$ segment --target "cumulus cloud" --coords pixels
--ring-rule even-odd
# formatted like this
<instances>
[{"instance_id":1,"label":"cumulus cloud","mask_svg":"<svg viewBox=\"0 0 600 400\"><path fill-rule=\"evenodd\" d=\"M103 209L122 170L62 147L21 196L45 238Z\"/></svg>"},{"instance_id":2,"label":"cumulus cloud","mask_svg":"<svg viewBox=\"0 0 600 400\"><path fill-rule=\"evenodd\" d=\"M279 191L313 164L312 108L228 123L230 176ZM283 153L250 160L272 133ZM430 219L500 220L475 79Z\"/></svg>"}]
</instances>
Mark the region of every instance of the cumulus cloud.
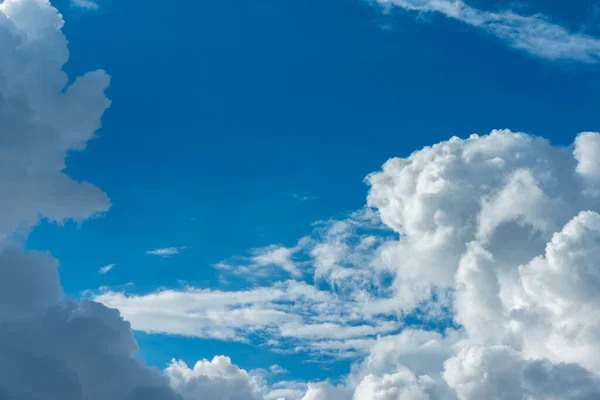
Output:
<instances>
[{"instance_id":1,"label":"cumulus cloud","mask_svg":"<svg viewBox=\"0 0 600 400\"><path fill-rule=\"evenodd\" d=\"M456 390L458 400L492 398L501 400L524 399L576 399L581 400L598 398L600 391L600 381L598 377L577 364L553 363L543 359L524 359L521 354L505 346L477 346L469 345L461 349L456 356L445 362L445 377L450 386Z\"/></svg>"},{"instance_id":2,"label":"cumulus cloud","mask_svg":"<svg viewBox=\"0 0 600 400\"><path fill-rule=\"evenodd\" d=\"M496 12L479 9L468 5L462 0L374 0L387 7L396 7L413 12L424 13L437 13L483 31L505 41L512 47L526 51L535 56L551 60L570 60L587 63L597 63L600 59L600 38L589 36L579 32L572 32L561 26L553 23L545 16L540 14L528 15L523 15L511 10Z\"/></svg>"},{"instance_id":3,"label":"cumulus cloud","mask_svg":"<svg viewBox=\"0 0 600 400\"><path fill-rule=\"evenodd\" d=\"M85 300L79 303L64 298L57 273L58 262L47 253L28 251L22 247L22 240L41 219L61 223L67 220L81 221L108 210L110 203L107 195L92 184L74 181L63 172L67 153L82 149L100 126L100 117L110 104L103 93L110 80L103 71L92 72L75 79L71 85L62 68L68 57L67 42L61 31L63 22L57 11L45 0L6 0L0 4L0 192L0 216L0 398L19 400L63 399L182 400L181 396L172 389L167 378L155 369L147 368L134 358L137 348L130 325L122 319L118 312L96 302Z\"/></svg>"},{"instance_id":4,"label":"cumulus cloud","mask_svg":"<svg viewBox=\"0 0 600 400\"><path fill-rule=\"evenodd\" d=\"M261 385L257 378L232 363L228 357L218 356L210 360L200 360L191 369L182 361L174 361L166 368L165 372L173 387L187 399L198 399L241 400L262 400Z\"/></svg>"},{"instance_id":5,"label":"cumulus cloud","mask_svg":"<svg viewBox=\"0 0 600 400\"><path fill-rule=\"evenodd\" d=\"M600 397L599 331L600 317L600 260L599 165L600 134L588 132L578 136L570 147L554 146L543 138L503 130L464 139L456 138L419 150L405 158L394 158L365 179L370 186L366 207L341 220L318 223L312 234L291 247L273 246L251 252L245 263L260 269L275 266L295 279L233 291L187 287L144 294L106 291L80 303L64 298L57 273L57 262L47 253L24 250L22 240L41 219L57 222L84 220L107 211L111 204L106 194L90 183L76 182L64 173L66 153L83 149L100 125L100 118L109 104L103 93L110 80L103 71L89 73L70 84L61 67L69 58L60 15L46 0L5 0L0 6L0 188L4 194L0 204L0 397L19 400L66 399L244 400L249 399L357 400L420 399L440 400L513 399L594 399ZM356 360L347 377L320 382L267 382L265 371L245 371L223 355L190 366L175 359L164 371L148 368L133 357L138 349L129 324L113 306L117 307L136 329L153 332L243 341L257 340L276 351L309 351L312 356L351 357ZM528 51L547 58L567 58L590 62L596 60L595 39L571 34L539 17L524 17L511 13L492 14L474 9L459 1L393 0L395 5L417 11L436 11L487 30ZM176 255L182 248L152 249L149 254L163 256ZM531 42L531 31L540 37Z\"/></svg>"},{"instance_id":6,"label":"cumulus cloud","mask_svg":"<svg viewBox=\"0 0 600 400\"><path fill-rule=\"evenodd\" d=\"M259 331L264 342L295 351L327 351L330 356L355 358L352 370L342 381L308 382L301 398L298 385L287 391L289 399L420 399L443 400L492 398L563 399L590 399L600 397L598 351L600 274L598 269L600 228L598 177L595 153L600 133L581 133L571 146L555 146L541 137L501 130L485 136L456 137L417 151L406 158L389 159L380 170L365 178L370 187L366 208L341 220L320 223L294 257L304 260L303 271L312 277L305 283L293 280L232 292L186 288L141 295L108 292L97 295L96 300L121 308L137 329L165 331L170 326L168 333L187 334L191 325L207 336L228 328L227 337L250 338Z\"/></svg>"},{"instance_id":7,"label":"cumulus cloud","mask_svg":"<svg viewBox=\"0 0 600 400\"><path fill-rule=\"evenodd\" d=\"M61 34L62 18L46 1L26 1L6 0L0 6L0 51L3 55L0 64L0 124L3 128L0 137L0 183L4 194L0 202L0 243L9 241L16 235L24 235L43 218L59 223L68 219L83 220L108 210L110 206L108 196L90 183L74 181L64 173L66 152L83 149L100 125L100 117L110 103L102 93L109 83L109 76L102 71L95 71L78 78L69 87L67 77L61 69L68 57L65 37Z\"/></svg>"}]
</instances>

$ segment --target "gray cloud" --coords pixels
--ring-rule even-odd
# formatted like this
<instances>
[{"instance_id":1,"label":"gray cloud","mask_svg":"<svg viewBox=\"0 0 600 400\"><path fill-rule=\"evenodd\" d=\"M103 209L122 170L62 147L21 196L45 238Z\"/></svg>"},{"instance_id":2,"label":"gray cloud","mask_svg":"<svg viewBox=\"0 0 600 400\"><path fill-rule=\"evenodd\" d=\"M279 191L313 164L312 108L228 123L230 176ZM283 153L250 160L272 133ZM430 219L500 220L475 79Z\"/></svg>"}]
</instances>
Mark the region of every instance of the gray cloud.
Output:
<instances>
[{"instance_id":1,"label":"gray cloud","mask_svg":"<svg viewBox=\"0 0 600 400\"><path fill-rule=\"evenodd\" d=\"M110 103L103 94L110 78L100 70L84 75L65 88L68 80L61 68L68 58L66 40L61 32L62 18L46 0L6 0L0 6L0 165L0 312L0 398L14 400L104 400L109 398L117 400L180 400L181 396L170 387L168 380L158 370L147 368L133 357L138 349L129 324L122 319L118 311L88 300L79 303L63 298L57 271L57 262L49 254L24 250L19 243L42 217L57 222L68 220L83 220L105 211L111 206L108 196L92 184L74 181L64 173L65 157L69 151L81 150L100 126L100 117Z\"/></svg>"}]
</instances>

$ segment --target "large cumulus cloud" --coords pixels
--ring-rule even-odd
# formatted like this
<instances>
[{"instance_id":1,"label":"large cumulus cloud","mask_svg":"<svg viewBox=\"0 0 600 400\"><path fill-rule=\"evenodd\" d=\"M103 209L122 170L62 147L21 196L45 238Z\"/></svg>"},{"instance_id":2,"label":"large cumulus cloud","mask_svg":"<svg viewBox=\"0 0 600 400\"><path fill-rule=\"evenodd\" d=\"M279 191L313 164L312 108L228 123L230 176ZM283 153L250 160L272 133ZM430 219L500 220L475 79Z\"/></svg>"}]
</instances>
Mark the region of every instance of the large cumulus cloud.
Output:
<instances>
[{"instance_id":1,"label":"large cumulus cloud","mask_svg":"<svg viewBox=\"0 0 600 400\"><path fill-rule=\"evenodd\" d=\"M70 151L83 149L100 125L100 118L109 104L104 94L110 78L100 70L75 79L71 84L61 68L68 58L66 40L61 32L62 18L47 0L5 0L0 6L0 152L0 341L0 398L11 400L104 400L109 398L117 400L180 400L181 396L170 387L168 379L157 370L144 367L134 356L138 349L129 324L123 320L117 311L91 301L76 302L64 298L58 278L57 263L48 253L28 251L22 248L22 238L43 218L57 222L69 219L82 220L109 209L110 203L107 195L92 184L74 181L64 173L66 155Z\"/></svg>"},{"instance_id":2,"label":"large cumulus cloud","mask_svg":"<svg viewBox=\"0 0 600 400\"><path fill-rule=\"evenodd\" d=\"M306 261L297 264L319 287L320 306L310 308L312 319L334 318L336 329L319 329L319 336L302 336L300 348L321 350L361 348L362 359L358 358L349 374L343 379L308 383L304 394L290 394L287 398L348 400L382 399L474 400L484 398L542 400L600 398L598 351L600 280L600 160L596 155L600 146L600 133L586 132L577 136L571 146L554 146L544 138L503 130L483 136L473 135L466 139L454 138L417 151L407 157L388 160L380 171L369 175L368 209L337 222L331 222L287 256L289 261L302 255ZM156 299L181 297L190 300L186 308L205 309L196 289L188 289L132 296L122 293L100 294L96 299L121 306L135 324L142 311L147 320L171 310L166 303L156 310ZM357 328L355 320L392 325L375 337L371 331L349 336L339 336L340 328ZM338 302L351 306L352 312L342 316L325 311ZM253 302L236 305L235 312L250 311L256 307ZM405 317L419 320L420 328L405 326ZM277 283L244 294L274 290L282 285ZM201 296L220 297L228 292L203 291ZM141 328L161 333L160 323ZM299 320L294 331L307 330L296 314L290 314ZM287 281L286 285L310 287L304 282ZM278 339L277 330L266 331L267 338ZM202 327L209 333L221 328L208 324ZM186 333L180 328L171 326L169 333ZM263 387L261 392L269 398L269 388ZM298 308L308 304L296 298ZM197 318L198 312L185 318Z\"/></svg>"}]
</instances>

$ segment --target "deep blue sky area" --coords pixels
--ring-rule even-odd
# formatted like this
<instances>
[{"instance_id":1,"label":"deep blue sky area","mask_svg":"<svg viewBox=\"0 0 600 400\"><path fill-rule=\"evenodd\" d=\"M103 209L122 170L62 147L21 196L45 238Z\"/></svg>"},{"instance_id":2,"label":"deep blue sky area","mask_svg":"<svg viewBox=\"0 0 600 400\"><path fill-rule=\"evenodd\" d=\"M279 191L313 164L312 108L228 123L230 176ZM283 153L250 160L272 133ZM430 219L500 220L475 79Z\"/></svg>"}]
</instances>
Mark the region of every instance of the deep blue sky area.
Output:
<instances>
[{"instance_id":1,"label":"deep blue sky area","mask_svg":"<svg viewBox=\"0 0 600 400\"><path fill-rule=\"evenodd\" d=\"M420 16L395 9L389 13L365 0L249 0L205 1L105 0L95 13L73 8L64 0L52 2L63 13L71 57L66 69L71 77L102 67L113 77L108 95L113 101L103 120L103 128L85 151L68 157L68 174L96 184L110 196L114 205L108 214L79 226L69 222L64 228L45 223L29 238L30 247L47 250L60 260L62 283L67 295L79 297L83 291L135 282L131 290L143 292L185 281L200 287L214 287L217 283L213 263L274 242L289 245L310 232L312 222L338 216L364 206L367 188L362 179L392 156L406 156L419 148L451 138L503 128L544 136L557 144L570 144L579 131L600 130L600 81L597 66L544 60L510 48L505 42L439 15ZM173 357L190 361L227 352L243 368L263 367L276 363L293 370L297 379L318 379L320 369L302 363L302 355L285 357L247 345L138 334L143 359L161 367ZM521 2L522 11L543 12L563 25L595 30L592 1L560 2ZM189 246L177 257L162 259L145 255L146 250L172 246ZM513 3L478 0L469 3L480 8L503 9ZM97 275L97 269L113 262L117 266L109 275ZM346 363L331 366L343 374ZM310 201L300 201L299 196L315 197Z\"/></svg>"}]
</instances>

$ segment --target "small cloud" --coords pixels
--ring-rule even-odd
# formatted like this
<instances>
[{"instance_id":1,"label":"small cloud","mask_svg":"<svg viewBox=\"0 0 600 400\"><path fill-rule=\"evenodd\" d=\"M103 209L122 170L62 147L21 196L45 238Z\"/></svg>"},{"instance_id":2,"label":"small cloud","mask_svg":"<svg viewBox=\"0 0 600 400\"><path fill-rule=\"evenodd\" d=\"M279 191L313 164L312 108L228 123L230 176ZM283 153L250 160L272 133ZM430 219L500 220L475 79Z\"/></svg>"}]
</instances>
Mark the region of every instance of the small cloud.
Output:
<instances>
[{"instance_id":1,"label":"small cloud","mask_svg":"<svg viewBox=\"0 0 600 400\"><path fill-rule=\"evenodd\" d=\"M298 200L303 202L314 201L319 199L317 198L319 197L305 194L293 194L293 197Z\"/></svg>"},{"instance_id":2,"label":"small cloud","mask_svg":"<svg viewBox=\"0 0 600 400\"><path fill-rule=\"evenodd\" d=\"M146 254L158 256L163 257L170 257L179 254L181 250L183 250L187 248L188 247L171 247L167 248L161 248L147 251Z\"/></svg>"},{"instance_id":3,"label":"small cloud","mask_svg":"<svg viewBox=\"0 0 600 400\"><path fill-rule=\"evenodd\" d=\"M71 5L75 7L81 8L89 10L96 10L100 7L99 6L95 1L89 0L71 0Z\"/></svg>"},{"instance_id":4,"label":"small cloud","mask_svg":"<svg viewBox=\"0 0 600 400\"><path fill-rule=\"evenodd\" d=\"M114 262L113 264L109 264L103 267L98 270L98 273L103 275L109 273L107 272L111 271L115 266Z\"/></svg>"},{"instance_id":5,"label":"small cloud","mask_svg":"<svg viewBox=\"0 0 600 400\"><path fill-rule=\"evenodd\" d=\"M288 371L284 368L276 364L269 366L269 372L274 375L287 373Z\"/></svg>"}]
</instances>

